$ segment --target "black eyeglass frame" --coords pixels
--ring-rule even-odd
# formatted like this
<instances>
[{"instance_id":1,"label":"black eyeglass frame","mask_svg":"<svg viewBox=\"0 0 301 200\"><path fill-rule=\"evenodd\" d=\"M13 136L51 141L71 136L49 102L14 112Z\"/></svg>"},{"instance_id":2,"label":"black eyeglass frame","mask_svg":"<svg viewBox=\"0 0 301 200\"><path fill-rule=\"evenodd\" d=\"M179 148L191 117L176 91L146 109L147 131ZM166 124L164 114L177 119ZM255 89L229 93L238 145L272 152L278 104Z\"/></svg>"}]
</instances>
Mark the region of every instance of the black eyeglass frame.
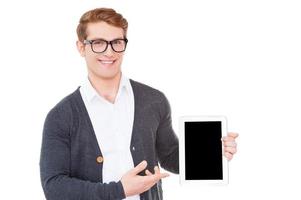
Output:
<instances>
[{"instance_id":1,"label":"black eyeglass frame","mask_svg":"<svg viewBox=\"0 0 301 200\"><path fill-rule=\"evenodd\" d=\"M83 43L86 44L90 44L91 48L94 53L102 53L106 51L108 47L109 43L111 47L114 52L121 53L125 51L127 46L128 40L127 38L118 38L120 39L116 39L109 41L102 39L89 40L85 39ZM93 42L95 42L96 41L101 41L106 42L106 48L101 52L94 51L93 46ZM112 43L116 41L119 41L117 40L121 40L125 42L125 45L124 50L120 51L116 51L113 46Z\"/></svg>"}]
</instances>

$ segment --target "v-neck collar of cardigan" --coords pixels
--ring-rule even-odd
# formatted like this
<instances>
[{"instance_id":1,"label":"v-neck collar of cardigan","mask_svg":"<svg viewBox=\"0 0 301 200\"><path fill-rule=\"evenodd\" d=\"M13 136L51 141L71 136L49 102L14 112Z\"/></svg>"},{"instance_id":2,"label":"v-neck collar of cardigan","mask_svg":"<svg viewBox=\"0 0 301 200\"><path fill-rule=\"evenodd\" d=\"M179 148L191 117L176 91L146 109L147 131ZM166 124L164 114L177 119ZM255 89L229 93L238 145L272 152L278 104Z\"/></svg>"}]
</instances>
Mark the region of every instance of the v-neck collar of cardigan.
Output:
<instances>
[{"instance_id":1,"label":"v-neck collar of cardigan","mask_svg":"<svg viewBox=\"0 0 301 200\"><path fill-rule=\"evenodd\" d=\"M138 120L141 119L143 115L143 107L145 106L141 100L141 96L143 92L139 86L134 80L130 79L129 80L133 90L134 98L134 119L132 131L130 150L133 158L134 164L134 166L138 165L142 160L145 160L144 153L144 147L143 149L141 134L139 134L139 129L141 126L141 122ZM79 95L78 102L80 106L82 112L88 123L91 134L92 132L93 141L95 141L95 145L98 149L95 149L99 155L102 155L101 149L100 149L94 129L92 123L85 105L80 93L79 87L76 92L76 95Z\"/></svg>"}]
</instances>

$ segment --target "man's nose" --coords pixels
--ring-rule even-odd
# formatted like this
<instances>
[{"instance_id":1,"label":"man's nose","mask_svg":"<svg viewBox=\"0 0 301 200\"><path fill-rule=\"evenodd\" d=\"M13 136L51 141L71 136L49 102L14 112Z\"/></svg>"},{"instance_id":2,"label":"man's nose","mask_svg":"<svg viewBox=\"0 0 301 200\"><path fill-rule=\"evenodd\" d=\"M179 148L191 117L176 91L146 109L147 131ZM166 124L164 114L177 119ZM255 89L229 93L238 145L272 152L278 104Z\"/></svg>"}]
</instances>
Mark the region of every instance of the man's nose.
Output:
<instances>
[{"instance_id":1,"label":"man's nose","mask_svg":"<svg viewBox=\"0 0 301 200\"><path fill-rule=\"evenodd\" d=\"M109 56L114 54L114 50L113 50L111 45L109 43L107 48L103 53L103 54Z\"/></svg>"}]
</instances>

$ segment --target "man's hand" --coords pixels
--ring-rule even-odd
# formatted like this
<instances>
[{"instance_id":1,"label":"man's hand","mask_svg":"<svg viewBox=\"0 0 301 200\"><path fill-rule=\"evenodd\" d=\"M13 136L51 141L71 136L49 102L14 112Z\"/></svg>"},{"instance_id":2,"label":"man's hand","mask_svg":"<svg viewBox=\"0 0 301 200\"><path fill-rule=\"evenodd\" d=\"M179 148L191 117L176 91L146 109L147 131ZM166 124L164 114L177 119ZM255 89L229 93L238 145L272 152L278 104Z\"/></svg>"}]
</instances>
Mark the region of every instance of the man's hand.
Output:
<instances>
[{"instance_id":1,"label":"man's hand","mask_svg":"<svg viewBox=\"0 0 301 200\"><path fill-rule=\"evenodd\" d=\"M223 137L222 139L224 147L224 156L230 161L233 157L233 156L237 151L237 142L236 144L235 140L238 136L238 134L237 133L229 132L226 137Z\"/></svg>"},{"instance_id":2,"label":"man's hand","mask_svg":"<svg viewBox=\"0 0 301 200\"><path fill-rule=\"evenodd\" d=\"M158 167L156 165L155 169L154 167L155 173L153 174L147 170L145 171L146 175L147 176L141 176L137 174L146 169L147 163L146 161L142 161L141 163L137 165L137 166L126 173L121 179L121 181L126 197L139 194L144 192L148 190L161 179L166 177L170 175L167 173L160 173L160 171Z\"/></svg>"}]
</instances>

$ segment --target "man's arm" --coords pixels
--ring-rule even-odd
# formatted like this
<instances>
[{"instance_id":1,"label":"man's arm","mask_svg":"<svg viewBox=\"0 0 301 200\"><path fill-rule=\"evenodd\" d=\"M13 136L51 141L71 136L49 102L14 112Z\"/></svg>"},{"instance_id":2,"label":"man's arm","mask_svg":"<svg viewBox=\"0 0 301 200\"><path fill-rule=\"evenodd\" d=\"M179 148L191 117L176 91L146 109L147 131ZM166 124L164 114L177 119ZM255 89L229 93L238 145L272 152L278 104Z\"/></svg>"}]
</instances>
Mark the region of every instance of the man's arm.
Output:
<instances>
[{"instance_id":1,"label":"man's arm","mask_svg":"<svg viewBox=\"0 0 301 200\"><path fill-rule=\"evenodd\" d=\"M90 181L82 180L74 177L70 177L70 151L69 124L61 112L54 108L48 113L44 126L42 144L40 162L40 172L42 185L45 195L48 200L69 200L84 199L107 200L112 199L116 200L125 198L123 187L121 181L117 182L112 182L108 184L95 183Z\"/></svg>"},{"instance_id":2,"label":"man's arm","mask_svg":"<svg viewBox=\"0 0 301 200\"><path fill-rule=\"evenodd\" d=\"M171 112L170 104L164 94L163 95L163 99L161 104L160 115L161 117L159 126L157 131L156 140L156 149L160 164L162 167L171 172L178 174L179 172L179 144L178 139L172 127Z\"/></svg>"}]
</instances>

